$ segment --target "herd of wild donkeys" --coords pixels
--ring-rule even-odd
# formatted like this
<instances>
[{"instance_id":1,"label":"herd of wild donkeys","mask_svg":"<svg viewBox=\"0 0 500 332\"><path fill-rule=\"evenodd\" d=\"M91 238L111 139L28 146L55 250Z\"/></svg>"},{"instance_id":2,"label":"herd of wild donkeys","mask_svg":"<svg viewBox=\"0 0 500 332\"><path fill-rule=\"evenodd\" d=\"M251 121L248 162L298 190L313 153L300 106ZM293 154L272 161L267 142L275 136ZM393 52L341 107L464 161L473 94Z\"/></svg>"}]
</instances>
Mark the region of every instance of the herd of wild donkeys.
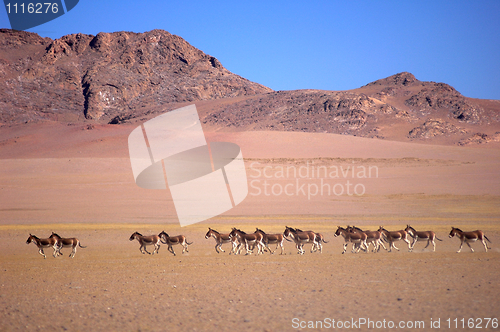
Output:
<instances>
[{"instance_id":1,"label":"herd of wild donkeys","mask_svg":"<svg viewBox=\"0 0 500 332\"><path fill-rule=\"evenodd\" d=\"M276 234L268 234L258 228L254 233L246 233L234 227L230 233L222 234L210 228L206 234L204 239L214 238L216 242L215 249L217 253L225 252L222 248L222 244L231 242L232 248L230 253L239 254L244 246L247 255L252 254L257 246L257 254L261 254L265 251L273 254L280 246L282 255L284 251L284 240L294 242L299 255L305 253L304 244L312 244L311 253L317 251L322 252L322 243L328 243L320 233L285 226L285 232ZM370 245L374 246L372 252L378 252L381 246L390 252L393 248L399 251L395 244L399 240L407 243L409 252L413 250L416 242L421 241L427 241L426 249L431 243L435 252L435 240L441 241L433 231L417 231L408 224L404 230L390 231L381 226L377 231L366 231L354 226L349 226L345 228L338 226L335 237L342 236L345 241L342 254L346 252L348 245L352 243L352 252L356 253L362 250L366 252L370 251ZM159 253L160 243L167 244L169 252L175 255L172 245L179 245L183 247L182 253L188 252L188 245L193 244L186 241L185 235L169 236L164 230L160 234L144 236L136 231L130 236L129 241L137 240L140 245L139 251L150 254ZM31 233L26 243L35 243L39 250L39 254L46 258L43 248L53 248L53 258L62 255L61 249L65 247L71 247L72 251L68 257L74 257L77 247L85 248L77 238L63 238L53 232L49 238L39 238ZM452 226L449 237L457 236L461 242L458 252L460 252L464 243L468 245L471 251L475 252L470 245L471 242L481 241L486 251L491 248L486 245L486 240L491 243L481 230L466 232ZM155 246L152 253L146 250L146 246ZM276 244L274 251L268 246ZM384 243L388 243L388 250ZM413 238L412 243L408 237Z\"/></svg>"}]
</instances>

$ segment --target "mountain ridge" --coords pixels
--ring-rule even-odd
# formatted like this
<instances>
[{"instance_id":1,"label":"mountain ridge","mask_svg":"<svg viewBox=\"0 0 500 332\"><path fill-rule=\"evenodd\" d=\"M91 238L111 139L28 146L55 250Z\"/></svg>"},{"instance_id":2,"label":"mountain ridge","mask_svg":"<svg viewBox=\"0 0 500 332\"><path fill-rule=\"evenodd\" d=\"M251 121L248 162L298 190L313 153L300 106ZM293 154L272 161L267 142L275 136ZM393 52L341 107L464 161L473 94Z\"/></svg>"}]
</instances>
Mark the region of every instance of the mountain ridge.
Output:
<instances>
[{"instance_id":1,"label":"mountain ridge","mask_svg":"<svg viewBox=\"0 0 500 332\"><path fill-rule=\"evenodd\" d=\"M420 81L410 72L402 72L369 83L357 89L343 91L309 90L276 91L231 73L215 58L194 47L180 37L161 30L154 30L143 33L126 32L100 33L94 36L79 33L65 36L55 40L27 32L0 29L0 124L17 124L30 122L49 121L113 124L144 122L157 115L187 104L197 103L203 125L216 131L267 130L319 132L392 139L443 142L451 140L456 144L464 145L498 141L500 129L500 101L468 98L446 83Z\"/></svg>"}]
</instances>

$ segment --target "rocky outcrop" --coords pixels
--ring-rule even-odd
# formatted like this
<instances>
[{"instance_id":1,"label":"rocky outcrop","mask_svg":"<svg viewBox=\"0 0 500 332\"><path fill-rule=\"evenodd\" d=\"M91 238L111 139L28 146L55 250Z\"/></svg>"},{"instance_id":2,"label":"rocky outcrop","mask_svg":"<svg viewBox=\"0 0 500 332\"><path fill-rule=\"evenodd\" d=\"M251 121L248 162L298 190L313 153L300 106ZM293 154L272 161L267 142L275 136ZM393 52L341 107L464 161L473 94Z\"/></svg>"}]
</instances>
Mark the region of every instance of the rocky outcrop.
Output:
<instances>
[{"instance_id":1,"label":"rocky outcrop","mask_svg":"<svg viewBox=\"0 0 500 332\"><path fill-rule=\"evenodd\" d=\"M432 85L424 88L406 100L405 104L412 108L417 108L420 110L437 110L442 109L447 111L457 120L470 123L478 123L481 121L484 110L480 107L469 102L457 91L452 87L443 83L435 83Z\"/></svg>"},{"instance_id":2,"label":"rocky outcrop","mask_svg":"<svg viewBox=\"0 0 500 332\"><path fill-rule=\"evenodd\" d=\"M465 146L463 145L479 144L483 144L491 142L500 142L500 132L497 132L493 135L488 135L484 133L476 133L469 137L461 140L457 143L460 145Z\"/></svg>"},{"instance_id":3,"label":"rocky outcrop","mask_svg":"<svg viewBox=\"0 0 500 332\"><path fill-rule=\"evenodd\" d=\"M375 126L376 114L387 112L399 113L399 110L386 104L376 102L364 94L353 93L309 90L298 90L296 91L283 91L267 94L259 98L253 98L240 102L231 104L212 112L203 119L204 123L219 126L239 128L248 128L254 130L273 130L338 133L372 137L376 136Z\"/></svg>"},{"instance_id":4,"label":"rocky outcrop","mask_svg":"<svg viewBox=\"0 0 500 332\"><path fill-rule=\"evenodd\" d=\"M439 119L429 119L421 125L412 129L408 135L409 138L413 138L428 139L437 136L447 136L458 133L463 134L467 133L466 129L458 127L446 121Z\"/></svg>"},{"instance_id":5,"label":"rocky outcrop","mask_svg":"<svg viewBox=\"0 0 500 332\"><path fill-rule=\"evenodd\" d=\"M444 111L450 114L450 116L461 122L476 124L489 121L489 117L483 108L476 104L470 101L449 85L444 83L428 82L419 81L410 73L404 72L367 84L366 87L380 87L380 90L373 94L373 97L378 98L383 100L387 97L395 97L404 98L404 103L408 108L409 113L434 113L440 111Z\"/></svg>"},{"instance_id":6,"label":"rocky outcrop","mask_svg":"<svg viewBox=\"0 0 500 332\"><path fill-rule=\"evenodd\" d=\"M383 79L378 80L367 84L366 86L375 86L394 87L402 86L406 87L422 85L421 81L417 80L413 74L407 72L403 72L388 77Z\"/></svg>"}]
</instances>

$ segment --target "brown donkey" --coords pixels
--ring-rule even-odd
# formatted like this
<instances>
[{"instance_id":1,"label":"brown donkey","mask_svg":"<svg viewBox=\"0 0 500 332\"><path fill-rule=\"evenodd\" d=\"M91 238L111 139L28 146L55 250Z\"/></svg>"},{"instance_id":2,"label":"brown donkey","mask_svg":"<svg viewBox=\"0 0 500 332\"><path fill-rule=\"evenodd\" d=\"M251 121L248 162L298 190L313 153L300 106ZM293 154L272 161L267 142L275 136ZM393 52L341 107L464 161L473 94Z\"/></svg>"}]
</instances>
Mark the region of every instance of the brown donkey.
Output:
<instances>
[{"instance_id":1,"label":"brown donkey","mask_svg":"<svg viewBox=\"0 0 500 332\"><path fill-rule=\"evenodd\" d=\"M157 253L159 252L160 244L160 236L158 235L154 235L144 236L138 232L134 232L130 237L129 240L132 241L135 239L140 243L140 247L139 249L142 254L146 253L151 254L151 253L146 250L146 246L151 246L152 244L155 248L152 254Z\"/></svg>"},{"instance_id":2,"label":"brown donkey","mask_svg":"<svg viewBox=\"0 0 500 332\"><path fill-rule=\"evenodd\" d=\"M485 236L483 231L479 230L472 231L468 232L464 232L461 230L457 228L452 227L452 229L449 235L450 238L456 235L461 241L460 247L457 253L460 253L461 250L464 242L468 245L472 252L474 252L473 248L471 247L469 243L472 242L481 241L484 247L486 252L489 249L487 245L485 240L486 240L491 243L491 241Z\"/></svg>"},{"instance_id":3,"label":"brown donkey","mask_svg":"<svg viewBox=\"0 0 500 332\"><path fill-rule=\"evenodd\" d=\"M64 247L71 247L72 251L69 255L70 258L73 258L76 252L77 245L81 248L86 248L86 246L82 246L77 238L64 238L60 237L57 233L52 232L51 236L49 237L55 239L57 242L58 250L58 254L62 255L61 250Z\"/></svg>"},{"instance_id":4,"label":"brown donkey","mask_svg":"<svg viewBox=\"0 0 500 332\"><path fill-rule=\"evenodd\" d=\"M342 235L345 241L342 254L346 252L347 247L349 243L353 243L353 248L352 252L354 253L354 245L356 245L357 251L355 252L359 252L360 247L368 248L367 242L367 236L365 233L361 232L350 232L340 226L339 225L335 234L335 237ZM365 251L368 252L368 250Z\"/></svg>"},{"instance_id":5,"label":"brown donkey","mask_svg":"<svg viewBox=\"0 0 500 332\"><path fill-rule=\"evenodd\" d=\"M394 231L388 231L382 226L377 230L384 234L385 238L389 244L389 250L387 251L391 252L393 247L394 248L399 251L399 249L395 246L394 242L402 240L403 241L407 243L409 252L410 251L412 251L411 243L408 239L408 234L409 233L404 230Z\"/></svg>"},{"instance_id":6,"label":"brown donkey","mask_svg":"<svg viewBox=\"0 0 500 332\"><path fill-rule=\"evenodd\" d=\"M43 248L48 248L52 247L54 249L53 256L54 258L59 254L58 249L57 242L55 239L51 238L43 238L41 239L34 235L30 234L30 235L25 243L29 244L33 242L38 247L39 251L38 251L40 255L44 256L45 259L47 257L44 253Z\"/></svg>"},{"instance_id":7,"label":"brown donkey","mask_svg":"<svg viewBox=\"0 0 500 332\"><path fill-rule=\"evenodd\" d=\"M436 237L435 232L431 231L417 231L412 227L408 224L405 230L412 238L413 236L413 241L411 245L412 250L413 250L415 243L419 241L427 241L427 245L425 246L423 250L424 250L428 247L431 242L433 246L433 251L435 251L435 241L433 240L444 241Z\"/></svg>"},{"instance_id":8,"label":"brown donkey","mask_svg":"<svg viewBox=\"0 0 500 332\"><path fill-rule=\"evenodd\" d=\"M162 231L159 235L161 242L168 245L168 249L174 256L176 255L172 247L174 245L180 244L183 248L182 253L188 252L188 245L191 245L192 243L187 242L186 238L184 235L180 235L172 237L171 237L164 231Z\"/></svg>"},{"instance_id":9,"label":"brown donkey","mask_svg":"<svg viewBox=\"0 0 500 332\"><path fill-rule=\"evenodd\" d=\"M288 240L290 236L295 243L299 254L304 254L305 252L303 248L304 244L311 243L312 245L311 249L311 253L315 251L314 248L320 248L320 244L317 243L320 239L315 232L311 231L304 231L297 229L291 227L285 226L285 230L283 234L284 238Z\"/></svg>"},{"instance_id":10,"label":"brown donkey","mask_svg":"<svg viewBox=\"0 0 500 332\"><path fill-rule=\"evenodd\" d=\"M225 234L222 234L217 231L213 229L209 228L209 229L205 236L205 239L210 239L208 238L213 237L215 239L216 243L215 249L217 253L221 253L219 251L220 248L220 251L225 252L222 248L222 244L231 242L232 246L232 249L230 253L230 254L233 253L237 254L236 249L239 248L239 243L237 237L234 237L230 238L229 233Z\"/></svg>"},{"instance_id":11,"label":"brown donkey","mask_svg":"<svg viewBox=\"0 0 500 332\"><path fill-rule=\"evenodd\" d=\"M283 246L284 238L283 234L279 233L280 234L267 234L262 230L258 228L257 227L255 233L259 233L263 235L263 242L265 246L270 253L273 254L277 249L279 245L281 247L281 251L280 255L284 254L284 248ZM276 248L274 252L269 248L269 244L276 244Z\"/></svg>"}]
</instances>

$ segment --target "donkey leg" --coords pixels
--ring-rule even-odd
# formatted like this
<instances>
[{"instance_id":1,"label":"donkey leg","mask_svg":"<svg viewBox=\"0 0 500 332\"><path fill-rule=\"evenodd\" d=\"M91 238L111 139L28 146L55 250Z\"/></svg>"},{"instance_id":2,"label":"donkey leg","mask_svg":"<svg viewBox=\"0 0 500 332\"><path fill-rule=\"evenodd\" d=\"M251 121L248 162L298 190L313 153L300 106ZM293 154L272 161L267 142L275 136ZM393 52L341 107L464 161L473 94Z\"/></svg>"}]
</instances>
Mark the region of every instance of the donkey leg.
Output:
<instances>
[{"instance_id":1,"label":"donkey leg","mask_svg":"<svg viewBox=\"0 0 500 332\"><path fill-rule=\"evenodd\" d=\"M486 252L487 252L488 248L485 240L484 239L483 237L482 242L484 247Z\"/></svg>"},{"instance_id":2,"label":"donkey leg","mask_svg":"<svg viewBox=\"0 0 500 332\"><path fill-rule=\"evenodd\" d=\"M60 251L62 248L62 244L59 248L57 245L57 244L53 246L54 251L53 252L53 257L55 258L60 255L63 256L61 252Z\"/></svg>"},{"instance_id":3,"label":"donkey leg","mask_svg":"<svg viewBox=\"0 0 500 332\"><path fill-rule=\"evenodd\" d=\"M258 244L257 242L258 252L257 250L257 255L262 254L264 254L265 245L263 243L259 242Z\"/></svg>"},{"instance_id":4,"label":"donkey leg","mask_svg":"<svg viewBox=\"0 0 500 332\"><path fill-rule=\"evenodd\" d=\"M143 250L144 250L143 255L144 253L145 252L151 255L151 253L147 251L147 250L145 245L142 246Z\"/></svg>"},{"instance_id":5,"label":"donkey leg","mask_svg":"<svg viewBox=\"0 0 500 332\"><path fill-rule=\"evenodd\" d=\"M411 244L409 240L405 239L402 239L407 243L408 247L408 251L410 252L414 249L411 247Z\"/></svg>"},{"instance_id":6,"label":"donkey leg","mask_svg":"<svg viewBox=\"0 0 500 332\"><path fill-rule=\"evenodd\" d=\"M473 248L470 246L469 242L466 242L467 246L468 245L472 252L474 252Z\"/></svg>"},{"instance_id":7,"label":"donkey leg","mask_svg":"<svg viewBox=\"0 0 500 332\"><path fill-rule=\"evenodd\" d=\"M369 247L370 243L368 243L365 241L361 243L360 246L360 250L362 250L366 253L370 252L369 251ZM359 253L359 250L358 251Z\"/></svg>"},{"instance_id":8,"label":"donkey leg","mask_svg":"<svg viewBox=\"0 0 500 332\"><path fill-rule=\"evenodd\" d=\"M69 255L70 258L73 258L76 252L76 245L74 246L72 246L72 250L70 254Z\"/></svg>"},{"instance_id":9,"label":"donkey leg","mask_svg":"<svg viewBox=\"0 0 500 332\"><path fill-rule=\"evenodd\" d=\"M367 249L363 248L363 243L359 242L360 243L353 243L353 246L352 253L359 253L360 250L362 250L366 252L366 250Z\"/></svg>"},{"instance_id":10,"label":"donkey leg","mask_svg":"<svg viewBox=\"0 0 500 332\"><path fill-rule=\"evenodd\" d=\"M253 247L255 248L256 245L257 249L257 254L255 255L263 254L264 252L264 245L261 244L261 242L256 242L255 246Z\"/></svg>"},{"instance_id":11,"label":"donkey leg","mask_svg":"<svg viewBox=\"0 0 500 332\"><path fill-rule=\"evenodd\" d=\"M252 253L254 252L251 250L250 251L250 247L248 243L248 242L245 242L245 246L246 254L244 255L248 255Z\"/></svg>"},{"instance_id":12,"label":"donkey leg","mask_svg":"<svg viewBox=\"0 0 500 332\"><path fill-rule=\"evenodd\" d=\"M412 243L411 241L411 246L412 252L417 241L417 239L418 238L414 237Z\"/></svg>"},{"instance_id":13,"label":"donkey leg","mask_svg":"<svg viewBox=\"0 0 500 332\"><path fill-rule=\"evenodd\" d=\"M388 243L388 252L392 252L392 248L395 247L394 244L394 242L392 241L387 241Z\"/></svg>"}]
</instances>

